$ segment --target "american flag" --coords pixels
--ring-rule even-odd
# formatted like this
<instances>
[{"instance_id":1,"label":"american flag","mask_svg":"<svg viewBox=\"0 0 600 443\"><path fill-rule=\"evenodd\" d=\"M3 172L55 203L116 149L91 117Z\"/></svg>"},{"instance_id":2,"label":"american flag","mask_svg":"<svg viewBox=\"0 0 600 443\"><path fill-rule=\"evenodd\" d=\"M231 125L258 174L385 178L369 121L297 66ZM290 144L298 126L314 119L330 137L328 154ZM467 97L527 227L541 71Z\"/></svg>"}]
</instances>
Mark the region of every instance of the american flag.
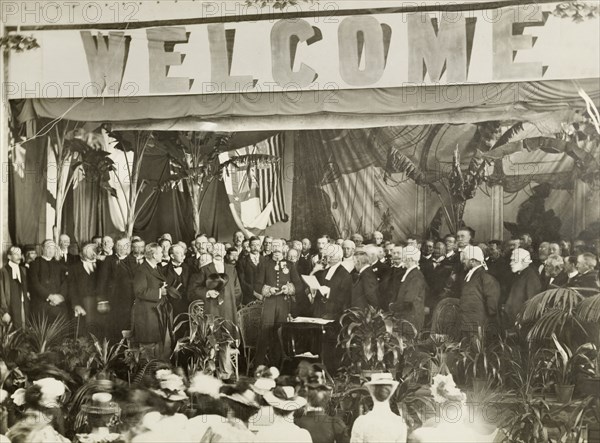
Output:
<instances>
[{"instance_id":1,"label":"american flag","mask_svg":"<svg viewBox=\"0 0 600 443\"><path fill-rule=\"evenodd\" d=\"M256 176L258 183L259 196L261 207L265 208L271 200L274 206L269 219L269 225L282 221L287 223L288 219L286 212L283 190L283 149L282 134L278 134L257 144L260 153L269 154L280 161L272 162L258 168Z\"/></svg>"},{"instance_id":2,"label":"american flag","mask_svg":"<svg viewBox=\"0 0 600 443\"><path fill-rule=\"evenodd\" d=\"M260 230L275 223L289 220L286 211L283 190L283 170L282 163L284 151L283 136L279 134L253 145L227 152L219 155L220 162L224 163L239 156L254 155L266 155L273 156L277 161L266 162L249 168L244 165L238 167L231 163L222 173L232 210L238 216L245 228Z\"/></svg>"}]
</instances>

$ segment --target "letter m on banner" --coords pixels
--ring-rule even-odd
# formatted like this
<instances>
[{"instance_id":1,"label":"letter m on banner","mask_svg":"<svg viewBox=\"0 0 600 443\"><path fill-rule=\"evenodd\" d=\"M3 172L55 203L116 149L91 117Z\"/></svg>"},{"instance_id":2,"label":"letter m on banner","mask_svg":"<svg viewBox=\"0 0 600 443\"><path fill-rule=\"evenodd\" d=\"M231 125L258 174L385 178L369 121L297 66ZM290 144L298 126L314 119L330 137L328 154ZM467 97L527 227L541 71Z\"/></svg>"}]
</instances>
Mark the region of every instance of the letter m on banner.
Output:
<instances>
[{"instance_id":1,"label":"letter m on banner","mask_svg":"<svg viewBox=\"0 0 600 443\"><path fill-rule=\"evenodd\" d=\"M222 165L226 165L223 169L223 179L230 203L230 207L233 216L240 228L255 234L273 224L281 221L285 222L289 219L286 212L282 181L283 145L283 134L278 134L253 145L219 154L219 160Z\"/></svg>"}]
</instances>

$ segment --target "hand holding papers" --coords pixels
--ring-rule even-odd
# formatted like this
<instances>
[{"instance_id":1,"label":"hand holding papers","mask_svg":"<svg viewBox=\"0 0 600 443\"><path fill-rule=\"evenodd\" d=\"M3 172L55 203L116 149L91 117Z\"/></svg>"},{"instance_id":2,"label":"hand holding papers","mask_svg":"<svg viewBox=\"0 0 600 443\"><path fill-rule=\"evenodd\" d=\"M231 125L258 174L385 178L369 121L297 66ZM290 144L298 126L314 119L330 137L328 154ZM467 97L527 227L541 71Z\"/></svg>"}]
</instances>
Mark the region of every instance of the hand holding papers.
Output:
<instances>
[{"instance_id":1,"label":"hand holding papers","mask_svg":"<svg viewBox=\"0 0 600 443\"><path fill-rule=\"evenodd\" d=\"M309 288L311 293L311 303L313 302L317 291L320 291L323 296L328 297L330 292L330 288L326 286L321 286L318 281L316 277L312 275L301 275L302 278Z\"/></svg>"}]
</instances>

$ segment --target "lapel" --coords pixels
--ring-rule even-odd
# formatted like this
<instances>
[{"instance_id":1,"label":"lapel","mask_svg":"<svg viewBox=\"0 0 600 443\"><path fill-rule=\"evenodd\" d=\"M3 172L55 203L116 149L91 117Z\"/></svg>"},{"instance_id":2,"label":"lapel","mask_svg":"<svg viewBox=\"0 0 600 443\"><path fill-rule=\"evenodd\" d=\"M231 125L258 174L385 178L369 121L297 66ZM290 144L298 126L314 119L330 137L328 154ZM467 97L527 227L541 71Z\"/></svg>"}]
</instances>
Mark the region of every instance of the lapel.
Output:
<instances>
[{"instance_id":1,"label":"lapel","mask_svg":"<svg viewBox=\"0 0 600 443\"><path fill-rule=\"evenodd\" d=\"M148 273L162 281L166 280L165 279L162 273L158 270L158 265L155 270L147 261L144 261L143 266L145 266Z\"/></svg>"},{"instance_id":2,"label":"lapel","mask_svg":"<svg viewBox=\"0 0 600 443\"><path fill-rule=\"evenodd\" d=\"M206 275L214 274L217 273L216 268L213 262L211 261L211 262L203 267L206 268Z\"/></svg>"}]
</instances>

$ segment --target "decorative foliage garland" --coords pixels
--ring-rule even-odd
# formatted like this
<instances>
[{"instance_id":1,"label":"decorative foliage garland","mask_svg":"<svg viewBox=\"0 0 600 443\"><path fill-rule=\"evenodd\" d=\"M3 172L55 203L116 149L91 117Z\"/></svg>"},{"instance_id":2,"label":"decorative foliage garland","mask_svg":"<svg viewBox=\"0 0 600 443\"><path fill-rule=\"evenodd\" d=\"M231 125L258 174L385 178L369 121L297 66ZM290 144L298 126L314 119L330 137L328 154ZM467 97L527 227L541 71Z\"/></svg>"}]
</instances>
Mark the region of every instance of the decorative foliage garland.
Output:
<instances>
[{"instance_id":1,"label":"decorative foliage garland","mask_svg":"<svg viewBox=\"0 0 600 443\"><path fill-rule=\"evenodd\" d=\"M593 19L598 16L600 9L597 3L575 0L573 1L565 2L558 4L552 13L555 16L561 18L572 18L573 21L578 23L586 20L584 19Z\"/></svg>"},{"instance_id":2,"label":"decorative foliage garland","mask_svg":"<svg viewBox=\"0 0 600 443\"><path fill-rule=\"evenodd\" d=\"M272 7L275 10L283 10L289 6L295 6L300 2L297 0L246 0L246 6L257 6L261 8L264 8L268 6ZM317 0L301 0L305 3L313 3Z\"/></svg>"},{"instance_id":3,"label":"decorative foliage garland","mask_svg":"<svg viewBox=\"0 0 600 443\"><path fill-rule=\"evenodd\" d=\"M11 32L7 36L0 38L0 47L4 47L5 51L13 50L17 52L21 52L32 49L39 48L39 44L37 43L37 39L32 36L25 36L21 34Z\"/></svg>"}]
</instances>

